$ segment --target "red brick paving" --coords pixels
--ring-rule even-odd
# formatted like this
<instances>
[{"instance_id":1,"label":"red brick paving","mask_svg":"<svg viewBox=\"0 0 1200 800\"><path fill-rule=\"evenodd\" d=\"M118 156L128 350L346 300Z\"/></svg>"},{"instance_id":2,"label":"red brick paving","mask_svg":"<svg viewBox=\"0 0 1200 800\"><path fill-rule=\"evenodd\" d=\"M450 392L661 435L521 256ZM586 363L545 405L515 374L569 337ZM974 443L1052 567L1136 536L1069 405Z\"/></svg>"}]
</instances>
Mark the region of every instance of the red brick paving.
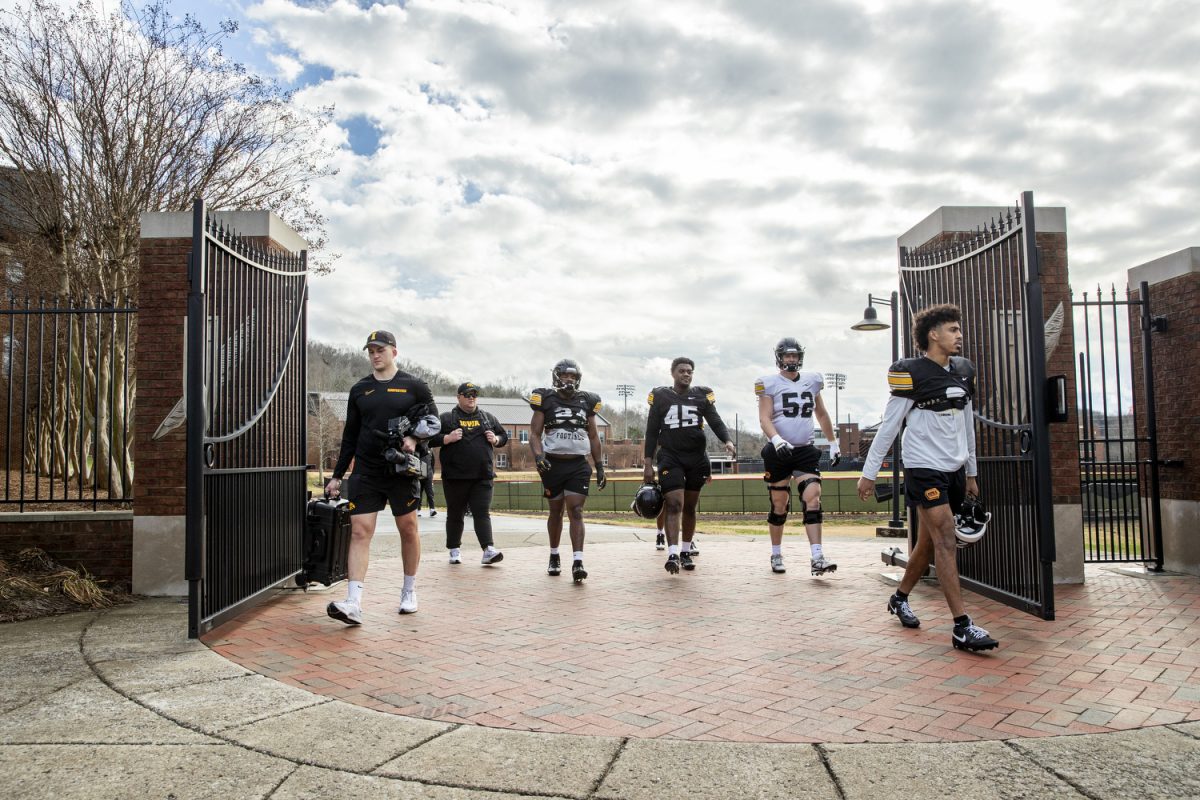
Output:
<instances>
[{"instance_id":1,"label":"red brick paving","mask_svg":"<svg viewBox=\"0 0 1200 800\"><path fill-rule=\"evenodd\" d=\"M1147 580L1089 566L1086 585L1056 587L1057 620L1047 622L968 593L972 617L1001 640L1001 648L985 655L958 653L949 646L950 620L937 586L919 585L911 599L924 624L918 631L903 630L885 610L889 587L880 581L879 543L829 540L826 552L841 564L835 578L808 576L806 546L787 542L788 574L771 575L765 543L707 541L694 572L671 577L662 568L663 555L639 542L588 546L586 561L591 577L581 586L545 575L546 548L510 548L501 567L449 566L441 553L427 554L418 581L421 612L403 618L396 614L401 574L399 558L375 559L368 579L364 626L350 629L325 616L325 604L345 591L291 595L250 612L204 637L213 650L256 672L317 693L381 711L458 723L532 731L718 741L823 742L964 741L1111 731L1200 719L1200 579L1181 577Z\"/></svg>"}]
</instances>

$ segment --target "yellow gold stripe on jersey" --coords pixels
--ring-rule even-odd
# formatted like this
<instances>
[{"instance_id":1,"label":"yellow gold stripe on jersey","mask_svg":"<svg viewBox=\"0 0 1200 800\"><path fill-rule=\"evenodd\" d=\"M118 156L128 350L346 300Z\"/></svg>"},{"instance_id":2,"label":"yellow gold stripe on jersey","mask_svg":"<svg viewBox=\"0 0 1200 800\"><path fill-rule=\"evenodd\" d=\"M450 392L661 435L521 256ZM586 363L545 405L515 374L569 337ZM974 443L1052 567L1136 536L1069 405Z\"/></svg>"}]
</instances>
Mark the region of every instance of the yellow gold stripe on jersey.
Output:
<instances>
[{"instance_id":1,"label":"yellow gold stripe on jersey","mask_svg":"<svg viewBox=\"0 0 1200 800\"><path fill-rule=\"evenodd\" d=\"M648 393L647 400L647 404L652 407L654 403L654 394L653 390Z\"/></svg>"},{"instance_id":2,"label":"yellow gold stripe on jersey","mask_svg":"<svg viewBox=\"0 0 1200 800\"><path fill-rule=\"evenodd\" d=\"M763 380L757 380L754 385L754 391L756 395L761 396L765 390L765 386Z\"/></svg>"},{"instance_id":3,"label":"yellow gold stripe on jersey","mask_svg":"<svg viewBox=\"0 0 1200 800\"><path fill-rule=\"evenodd\" d=\"M536 393L532 393L529 399L530 404L534 406L542 406L542 398L541 393Z\"/></svg>"},{"instance_id":4,"label":"yellow gold stripe on jersey","mask_svg":"<svg viewBox=\"0 0 1200 800\"><path fill-rule=\"evenodd\" d=\"M711 392L706 393L706 398L709 403L715 404L715 393Z\"/></svg>"},{"instance_id":5,"label":"yellow gold stripe on jersey","mask_svg":"<svg viewBox=\"0 0 1200 800\"><path fill-rule=\"evenodd\" d=\"M888 376L889 389L903 391L912 389L914 385L911 373L907 372L903 372L889 371Z\"/></svg>"},{"instance_id":6,"label":"yellow gold stripe on jersey","mask_svg":"<svg viewBox=\"0 0 1200 800\"><path fill-rule=\"evenodd\" d=\"M598 400L593 407L593 412L595 413L599 413L602 403Z\"/></svg>"},{"instance_id":7,"label":"yellow gold stripe on jersey","mask_svg":"<svg viewBox=\"0 0 1200 800\"><path fill-rule=\"evenodd\" d=\"M386 390L390 393L407 393L409 389L405 388L394 388L390 387Z\"/></svg>"}]
</instances>

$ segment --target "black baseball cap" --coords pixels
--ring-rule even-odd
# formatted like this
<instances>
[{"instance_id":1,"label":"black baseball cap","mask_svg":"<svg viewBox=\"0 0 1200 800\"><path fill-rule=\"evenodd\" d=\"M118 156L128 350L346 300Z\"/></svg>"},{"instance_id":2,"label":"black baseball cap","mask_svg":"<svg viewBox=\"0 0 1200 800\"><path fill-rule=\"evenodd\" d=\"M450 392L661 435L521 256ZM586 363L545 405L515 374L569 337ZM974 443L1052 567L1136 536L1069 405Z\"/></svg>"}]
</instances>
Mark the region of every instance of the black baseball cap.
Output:
<instances>
[{"instance_id":1,"label":"black baseball cap","mask_svg":"<svg viewBox=\"0 0 1200 800\"><path fill-rule=\"evenodd\" d=\"M394 335L387 331L377 330L371 332L363 349L366 349L373 345L396 347L396 339Z\"/></svg>"},{"instance_id":2,"label":"black baseball cap","mask_svg":"<svg viewBox=\"0 0 1200 800\"><path fill-rule=\"evenodd\" d=\"M457 388L457 395L461 395L465 396L472 392L476 396L478 396L479 392L478 386L471 382L464 382Z\"/></svg>"}]
</instances>

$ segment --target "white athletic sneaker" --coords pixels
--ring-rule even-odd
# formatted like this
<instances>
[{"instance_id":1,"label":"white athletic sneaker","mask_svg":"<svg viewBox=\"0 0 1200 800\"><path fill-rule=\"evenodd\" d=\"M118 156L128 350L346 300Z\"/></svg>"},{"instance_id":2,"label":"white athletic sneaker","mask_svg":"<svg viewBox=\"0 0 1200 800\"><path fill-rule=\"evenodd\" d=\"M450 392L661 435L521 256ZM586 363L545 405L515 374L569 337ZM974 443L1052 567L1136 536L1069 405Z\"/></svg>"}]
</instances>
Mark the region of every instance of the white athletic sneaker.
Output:
<instances>
[{"instance_id":1,"label":"white athletic sneaker","mask_svg":"<svg viewBox=\"0 0 1200 800\"><path fill-rule=\"evenodd\" d=\"M776 573L785 573L786 569L784 566L782 555L772 555L770 560L772 571Z\"/></svg>"},{"instance_id":2,"label":"white athletic sneaker","mask_svg":"<svg viewBox=\"0 0 1200 800\"><path fill-rule=\"evenodd\" d=\"M481 565L488 566L501 562L503 559L503 552L496 550L484 551L481 561Z\"/></svg>"},{"instance_id":3,"label":"white athletic sneaker","mask_svg":"<svg viewBox=\"0 0 1200 800\"><path fill-rule=\"evenodd\" d=\"M461 556L461 552L459 548L455 548L450 550L449 555L449 564L462 564Z\"/></svg>"},{"instance_id":4,"label":"white athletic sneaker","mask_svg":"<svg viewBox=\"0 0 1200 800\"><path fill-rule=\"evenodd\" d=\"M362 616L361 607L357 604L346 601L338 601L336 602L330 602L327 607L327 613L329 617L343 622L348 625L361 625L362 621Z\"/></svg>"},{"instance_id":5,"label":"white athletic sneaker","mask_svg":"<svg viewBox=\"0 0 1200 800\"><path fill-rule=\"evenodd\" d=\"M418 608L417 592L413 589L411 590L403 590L399 610L399 614L409 614L417 612Z\"/></svg>"}]
</instances>

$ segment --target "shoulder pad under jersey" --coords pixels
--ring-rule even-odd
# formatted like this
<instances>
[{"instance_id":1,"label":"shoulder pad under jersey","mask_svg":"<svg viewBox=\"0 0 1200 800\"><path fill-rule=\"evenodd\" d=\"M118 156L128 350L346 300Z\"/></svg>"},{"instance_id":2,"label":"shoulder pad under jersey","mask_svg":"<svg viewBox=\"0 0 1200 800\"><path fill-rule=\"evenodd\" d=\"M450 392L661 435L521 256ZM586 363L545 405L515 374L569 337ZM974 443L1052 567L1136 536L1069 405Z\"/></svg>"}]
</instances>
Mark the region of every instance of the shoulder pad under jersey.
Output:
<instances>
[{"instance_id":1,"label":"shoulder pad under jersey","mask_svg":"<svg viewBox=\"0 0 1200 800\"><path fill-rule=\"evenodd\" d=\"M888 384L892 395L904 396L911 394L915 387L913 372L914 363L915 359L901 359L890 366L888 372Z\"/></svg>"},{"instance_id":2,"label":"shoulder pad under jersey","mask_svg":"<svg viewBox=\"0 0 1200 800\"><path fill-rule=\"evenodd\" d=\"M707 386L693 386L693 390L705 397L708 402L715 404L715 394L712 388Z\"/></svg>"},{"instance_id":3,"label":"shoulder pad under jersey","mask_svg":"<svg viewBox=\"0 0 1200 800\"><path fill-rule=\"evenodd\" d=\"M548 396L553 391L545 388L539 388L532 391L528 399L530 407L535 411L539 411L543 410L543 406L544 398Z\"/></svg>"}]
</instances>

